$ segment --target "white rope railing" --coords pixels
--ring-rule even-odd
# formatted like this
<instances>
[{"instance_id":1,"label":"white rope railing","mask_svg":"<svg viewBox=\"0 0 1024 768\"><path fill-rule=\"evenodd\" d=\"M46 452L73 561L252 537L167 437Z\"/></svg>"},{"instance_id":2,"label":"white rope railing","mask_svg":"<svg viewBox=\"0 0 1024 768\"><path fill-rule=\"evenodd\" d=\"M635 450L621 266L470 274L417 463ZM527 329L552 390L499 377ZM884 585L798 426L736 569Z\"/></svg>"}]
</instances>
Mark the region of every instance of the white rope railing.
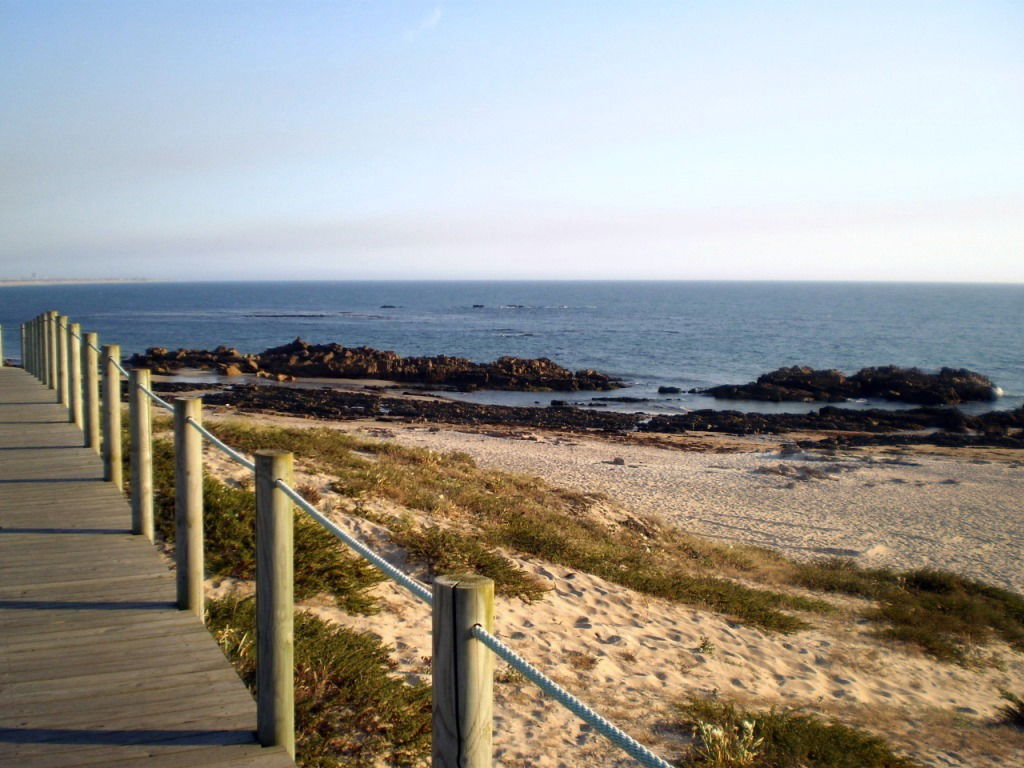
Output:
<instances>
[{"instance_id":1,"label":"white rope railing","mask_svg":"<svg viewBox=\"0 0 1024 768\"><path fill-rule=\"evenodd\" d=\"M224 443L198 422L190 417L186 421L213 445L224 453L230 458L250 471L255 472L255 463L247 459L240 453L236 451Z\"/></svg>"},{"instance_id":2,"label":"white rope railing","mask_svg":"<svg viewBox=\"0 0 1024 768\"><path fill-rule=\"evenodd\" d=\"M148 388L140 383L137 385L141 391L147 395L152 401L165 410L173 414L174 408L170 403L161 398Z\"/></svg>"},{"instance_id":3,"label":"white rope railing","mask_svg":"<svg viewBox=\"0 0 1024 768\"><path fill-rule=\"evenodd\" d=\"M415 596L429 605L433 605L433 595L429 589L394 566L364 544L353 537L327 518L295 490L282 480L277 480L274 484L296 504L336 537L360 554L397 583L404 587Z\"/></svg>"},{"instance_id":4,"label":"white rope railing","mask_svg":"<svg viewBox=\"0 0 1024 768\"><path fill-rule=\"evenodd\" d=\"M470 631L471 635L533 683L543 692L552 697L580 719L647 768L672 768L671 764L638 742L569 692L480 625L476 625ZM274 485L329 532L417 598L428 605L433 605L433 595L430 589L396 567L329 519L292 487L279 478ZM196 420L188 416L187 423L214 446L234 461L252 472L256 471L256 464L222 441ZM139 389L159 406L169 412L174 412L174 407L145 386L138 384ZM114 364L124 377L130 375L116 358ZM103 351L90 342L89 346L99 353ZM83 340L80 335L72 333L77 339Z\"/></svg>"},{"instance_id":5,"label":"white rope railing","mask_svg":"<svg viewBox=\"0 0 1024 768\"><path fill-rule=\"evenodd\" d=\"M621 749L648 768L672 768L672 765L638 742L551 679L496 637L478 624L470 630L471 634L498 656L536 685L545 693L551 696L580 719L587 723Z\"/></svg>"}]
</instances>

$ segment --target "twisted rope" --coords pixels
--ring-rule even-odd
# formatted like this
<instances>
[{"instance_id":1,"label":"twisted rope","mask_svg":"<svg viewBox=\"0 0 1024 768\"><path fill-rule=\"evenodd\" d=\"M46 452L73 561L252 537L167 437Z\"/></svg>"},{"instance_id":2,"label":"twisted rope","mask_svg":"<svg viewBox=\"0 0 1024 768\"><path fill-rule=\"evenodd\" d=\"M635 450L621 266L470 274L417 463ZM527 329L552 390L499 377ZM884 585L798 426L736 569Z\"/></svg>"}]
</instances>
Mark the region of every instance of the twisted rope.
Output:
<instances>
[{"instance_id":1,"label":"twisted rope","mask_svg":"<svg viewBox=\"0 0 1024 768\"><path fill-rule=\"evenodd\" d=\"M336 537L370 562L394 581L405 588L418 598L429 605L433 605L433 596L430 590L388 562L375 552L353 537L327 518L297 492L282 480L278 479L274 484L281 490L298 506L306 512Z\"/></svg>"},{"instance_id":2,"label":"twisted rope","mask_svg":"<svg viewBox=\"0 0 1024 768\"><path fill-rule=\"evenodd\" d=\"M230 458L250 471L255 473L255 463L246 459L243 455L221 441L208 430L192 418L188 417L187 422L213 445L224 453Z\"/></svg>"},{"instance_id":3,"label":"twisted rope","mask_svg":"<svg viewBox=\"0 0 1024 768\"><path fill-rule=\"evenodd\" d=\"M558 684L480 625L471 628L471 635L580 719L647 768L672 768L671 764L638 742ZM337 538L423 602L432 606L434 597L429 589L394 566L327 518L295 490L279 478L274 484L299 507ZM187 422L212 444L236 462L255 473L255 464L227 445L191 417ZM164 410L173 412L174 407L141 384L140 389ZM129 374L115 359L114 364L125 377ZM91 347L100 354L101 349L90 343Z\"/></svg>"},{"instance_id":4,"label":"twisted rope","mask_svg":"<svg viewBox=\"0 0 1024 768\"><path fill-rule=\"evenodd\" d=\"M499 639L478 624L471 629L472 636L479 640L494 653L520 672L544 692L554 698L576 716L587 723L617 746L643 765L649 768L672 768L671 764L652 752L545 675Z\"/></svg>"},{"instance_id":5,"label":"twisted rope","mask_svg":"<svg viewBox=\"0 0 1024 768\"><path fill-rule=\"evenodd\" d=\"M167 411L173 413L174 408L171 404L157 395L145 386L138 384L139 389L145 393L153 402Z\"/></svg>"}]
</instances>

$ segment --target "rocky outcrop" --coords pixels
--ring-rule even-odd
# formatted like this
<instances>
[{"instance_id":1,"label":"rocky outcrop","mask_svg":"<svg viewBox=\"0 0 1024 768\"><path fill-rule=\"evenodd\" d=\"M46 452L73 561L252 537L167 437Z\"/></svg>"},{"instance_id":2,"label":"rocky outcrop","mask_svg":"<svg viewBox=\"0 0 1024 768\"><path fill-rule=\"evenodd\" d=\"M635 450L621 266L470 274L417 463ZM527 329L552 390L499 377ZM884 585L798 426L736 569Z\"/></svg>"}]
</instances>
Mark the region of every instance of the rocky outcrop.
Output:
<instances>
[{"instance_id":1,"label":"rocky outcrop","mask_svg":"<svg viewBox=\"0 0 1024 768\"><path fill-rule=\"evenodd\" d=\"M922 405L949 405L972 401L990 401L998 398L998 389L986 376L964 369L943 368L937 373L928 373L915 368L885 367L865 368L848 377L838 370L818 370L807 367L788 367L764 374L755 381L744 385L724 385L691 392L723 399L783 402L839 402L856 398L875 398Z\"/></svg>"},{"instance_id":2,"label":"rocky outcrop","mask_svg":"<svg viewBox=\"0 0 1024 768\"><path fill-rule=\"evenodd\" d=\"M947 446L997 446L1024 449L1024 409L991 412L971 417L954 408L918 408L910 410L855 410L827 406L808 414L765 414L709 410L651 417L647 414L600 411L574 407L564 401L560 407L521 407L475 404L435 398L399 398L375 394L258 386L233 386L204 398L205 403L228 405L244 409L294 414L309 418L386 420L464 425L494 425L565 430L573 432L622 434L631 432L656 433L710 432L739 435L822 432L830 445L930 443Z\"/></svg>"},{"instance_id":3,"label":"rocky outcrop","mask_svg":"<svg viewBox=\"0 0 1024 768\"><path fill-rule=\"evenodd\" d=\"M851 378L858 384L862 397L878 397L888 400L927 405L952 404L973 401L993 401L997 399L999 390L989 378L966 369L943 368L936 374L925 373L917 369L906 369L893 366L875 368L864 368Z\"/></svg>"},{"instance_id":4,"label":"rocky outcrop","mask_svg":"<svg viewBox=\"0 0 1024 768\"><path fill-rule=\"evenodd\" d=\"M151 348L143 355L134 355L129 362L133 365L150 367L157 374L183 368L209 369L225 375L251 374L285 380L297 377L348 378L376 378L470 391L477 389L578 391L583 390L609 390L621 386L620 382L593 370L570 371L546 358L526 359L505 356L491 363L476 363L465 358L442 355L430 357L402 357L393 352L364 347L348 348L337 344L315 345L297 339L289 344L269 349L257 355L243 355L233 348L219 347L212 351L181 349L172 352L164 348Z\"/></svg>"}]
</instances>

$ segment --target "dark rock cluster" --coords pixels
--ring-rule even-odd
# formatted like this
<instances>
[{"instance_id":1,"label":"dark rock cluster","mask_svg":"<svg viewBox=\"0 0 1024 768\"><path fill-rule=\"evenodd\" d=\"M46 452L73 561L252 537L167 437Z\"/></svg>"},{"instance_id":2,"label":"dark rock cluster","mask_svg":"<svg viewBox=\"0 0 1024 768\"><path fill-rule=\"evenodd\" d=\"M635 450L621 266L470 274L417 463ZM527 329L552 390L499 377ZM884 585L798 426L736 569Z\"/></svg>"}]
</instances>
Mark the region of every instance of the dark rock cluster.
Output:
<instances>
[{"instance_id":1,"label":"dark rock cluster","mask_svg":"<svg viewBox=\"0 0 1024 768\"><path fill-rule=\"evenodd\" d=\"M842 409L830 405L808 414L764 414L733 411L700 410L682 414L651 416L640 413L621 413L578 408L565 404L559 407L520 407L474 404L435 398L398 398L375 393L348 393L325 389L299 389L269 386L235 386L204 398L207 403L233 406L248 410L271 411L327 419L372 419L463 425L496 425L584 432L621 433L676 433L700 431L739 435L782 434L797 431L813 431L834 434L826 440L848 444L884 444L927 443L952 446L996 446L1024 448L1024 408L968 416L954 408L927 407L900 411Z\"/></svg>"},{"instance_id":2,"label":"dark rock cluster","mask_svg":"<svg viewBox=\"0 0 1024 768\"><path fill-rule=\"evenodd\" d=\"M611 390L622 385L619 381L593 370L570 371L546 358L526 359L505 356L489 363L476 363L465 358L442 355L430 357L402 357L393 352L364 347L349 348L336 344L314 345L298 339L290 343L253 355L242 355L234 348L218 347L212 351L202 350L151 348L143 355L134 355L129 362L133 365L150 367L157 374L183 368L211 369L225 375L251 374L286 381L299 377L355 378L378 378L467 391L483 388L506 390L543 391Z\"/></svg>"},{"instance_id":3,"label":"dark rock cluster","mask_svg":"<svg viewBox=\"0 0 1024 768\"><path fill-rule=\"evenodd\" d=\"M864 368L849 377L835 369L823 370L794 366L764 374L755 381L742 385L725 385L690 391L722 399L769 401L838 402L859 398L874 398L923 405L949 405L972 401L992 401L998 397L998 389L986 376L964 369L943 368L937 373L930 373L914 368L891 366Z\"/></svg>"}]
</instances>

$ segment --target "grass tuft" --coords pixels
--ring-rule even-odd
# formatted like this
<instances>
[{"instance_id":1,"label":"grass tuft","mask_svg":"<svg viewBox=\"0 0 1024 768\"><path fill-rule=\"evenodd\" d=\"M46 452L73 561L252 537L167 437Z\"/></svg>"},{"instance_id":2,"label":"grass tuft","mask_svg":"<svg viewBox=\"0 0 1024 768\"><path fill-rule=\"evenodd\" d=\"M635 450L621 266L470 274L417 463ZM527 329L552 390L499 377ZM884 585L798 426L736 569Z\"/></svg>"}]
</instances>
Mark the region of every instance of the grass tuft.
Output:
<instances>
[{"instance_id":1,"label":"grass tuft","mask_svg":"<svg viewBox=\"0 0 1024 768\"><path fill-rule=\"evenodd\" d=\"M339 607L351 613L373 613L376 609L376 601L368 591L384 579L383 575L359 557L352 555L317 523L306 516L296 513L294 530L295 598L301 600L323 593L333 595ZM255 494L251 491L230 486L209 476L203 477L204 524L204 555L206 572L246 580L255 579ZM155 439L153 448L154 512L156 531L170 544L175 538L174 463L173 443Z\"/></svg>"},{"instance_id":2,"label":"grass tuft","mask_svg":"<svg viewBox=\"0 0 1024 768\"><path fill-rule=\"evenodd\" d=\"M967 664L970 660L970 648L998 636L1020 651L1024 651L1024 597L1012 592L946 572L931 570L900 572L884 569L862 569L852 562L842 559L796 566L796 582L810 589L848 594L869 599L878 603L865 612L866 616L882 625L874 632L878 636L914 645L940 660Z\"/></svg>"},{"instance_id":3,"label":"grass tuft","mask_svg":"<svg viewBox=\"0 0 1024 768\"><path fill-rule=\"evenodd\" d=\"M517 597L528 603L542 599L549 590L541 580L517 566L510 560L476 539L436 526L430 526L420 529L392 529L392 537L396 544L406 550L412 558L427 561L433 574L450 574L470 571L494 579L497 594L509 597Z\"/></svg>"},{"instance_id":4,"label":"grass tuft","mask_svg":"<svg viewBox=\"0 0 1024 768\"><path fill-rule=\"evenodd\" d=\"M431 720L431 687L422 683L408 684L395 675L389 647L372 634L351 631L304 612L295 613L295 697L297 763L305 768L339 768L343 766L373 766L383 764L405 767L422 766L429 764ZM255 601L229 598L208 603L207 624L246 684L255 691Z\"/></svg>"},{"instance_id":5,"label":"grass tuft","mask_svg":"<svg viewBox=\"0 0 1024 768\"><path fill-rule=\"evenodd\" d=\"M682 765L688 768L795 768L917 768L918 764L894 753L882 739L837 722L828 722L814 715L774 709L760 712L745 712L726 702L691 699L678 707L683 724L691 726L702 739L691 755L683 760Z\"/></svg>"},{"instance_id":6,"label":"grass tuft","mask_svg":"<svg viewBox=\"0 0 1024 768\"><path fill-rule=\"evenodd\" d=\"M1002 721L1008 724L1013 725L1019 728L1024 728L1024 698L1014 694L1007 690L1000 691L1000 697L1009 703L999 708Z\"/></svg>"}]
</instances>

